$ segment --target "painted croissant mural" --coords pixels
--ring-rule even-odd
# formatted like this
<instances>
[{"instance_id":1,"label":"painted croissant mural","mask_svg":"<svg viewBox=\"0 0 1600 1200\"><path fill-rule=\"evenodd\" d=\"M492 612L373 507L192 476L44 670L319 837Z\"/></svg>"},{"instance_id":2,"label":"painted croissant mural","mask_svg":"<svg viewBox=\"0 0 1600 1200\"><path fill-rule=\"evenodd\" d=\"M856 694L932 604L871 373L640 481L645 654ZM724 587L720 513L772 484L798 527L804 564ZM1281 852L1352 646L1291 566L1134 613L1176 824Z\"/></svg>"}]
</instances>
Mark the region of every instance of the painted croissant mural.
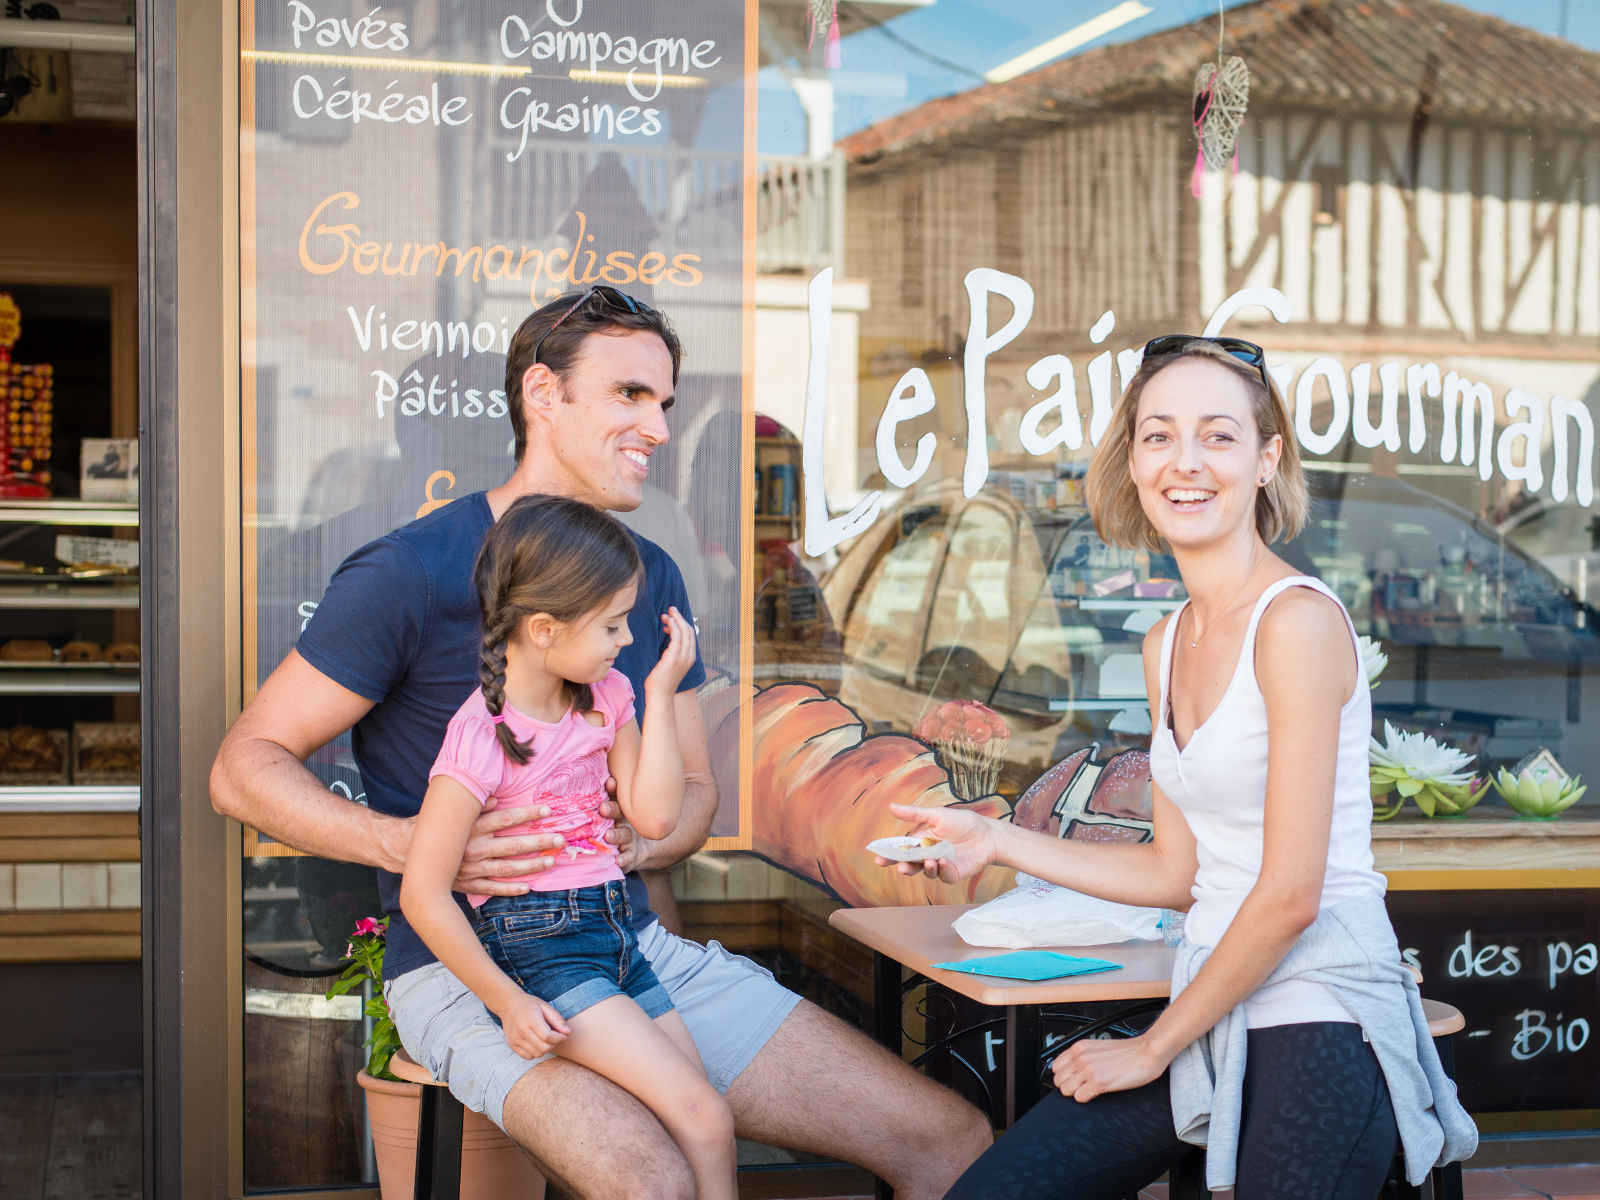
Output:
<instances>
[{"instance_id":1,"label":"painted croissant mural","mask_svg":"<svg viewBox=\"0 0 1600 1200\"><path fill-rule=\"evenodd\" d=\"M875 838L903 832L904 825L887 811L889 803L960 807L1063 836L1100 840L1149 840L1151 811L1148 757L1143 751L1124 751L1101 763L1095 760L1098 744L1079 749L1048 770L1014 804L998 794L964 802L951 788L949 775L932 746L903 734L866 734L862 720L849 707L808 683L786 682L756 692L752 708L754 731L754 852L771 863L823 887L853 906L961 903L986 900L1013 886L1013 871L996 867L959 884L949 885L924 875L906 876L876 867L862 847ZM714 736L736 735L736 719L722 721Z\"/></svg>"}]
</instances>

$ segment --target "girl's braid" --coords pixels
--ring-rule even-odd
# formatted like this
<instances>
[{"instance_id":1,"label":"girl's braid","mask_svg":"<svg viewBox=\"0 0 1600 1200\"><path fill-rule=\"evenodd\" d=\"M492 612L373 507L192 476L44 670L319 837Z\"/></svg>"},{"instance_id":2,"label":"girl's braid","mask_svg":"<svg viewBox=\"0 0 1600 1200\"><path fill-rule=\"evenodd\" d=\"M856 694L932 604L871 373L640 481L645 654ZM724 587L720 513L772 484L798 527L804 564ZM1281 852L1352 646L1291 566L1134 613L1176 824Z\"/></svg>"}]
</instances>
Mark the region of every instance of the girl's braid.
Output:
<instances>
[{"instance_id":1,"label":"girl's braid","mask_svg":"<svg viewBox=\"0 0 1600 1200\"><path fill-rule=\"evenodd\" d=\"M568 688L573 697L573 708L577 713L582 714L595 710L592 685L586 683L580 684L575 684L568 681Z\"/></svg>"},{"instance_id":2,"label":"girl's braid","mask_svg":"<svg viewBox=\"0 0 1600 1200\"><path fill-rule=\"evenodd\" d=\"M486 707L491 716L503 718L505 705L504 691L507 643L520 617L513 607L502 607L500 620L485 626L480 649L479 677ZM504 719L496 722L496 736L505 754L519 765L527 763L532 757L531 744L519 742Z\"/></svg>"}]
</instances>

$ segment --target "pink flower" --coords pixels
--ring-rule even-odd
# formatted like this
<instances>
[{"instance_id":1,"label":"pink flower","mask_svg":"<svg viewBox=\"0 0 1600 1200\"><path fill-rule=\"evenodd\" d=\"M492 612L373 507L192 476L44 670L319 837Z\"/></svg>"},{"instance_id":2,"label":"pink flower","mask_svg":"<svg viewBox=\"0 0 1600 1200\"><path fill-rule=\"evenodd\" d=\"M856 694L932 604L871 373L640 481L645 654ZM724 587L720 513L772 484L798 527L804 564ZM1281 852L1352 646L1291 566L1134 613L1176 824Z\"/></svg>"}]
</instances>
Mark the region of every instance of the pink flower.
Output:
<instances>
[{"instance_id":1,"label":"pink flower","mask_svg":"<svg viewBox=\"0 0 1600 1200\"><path fill-rule=\"evenodd\" d=\"M367 917L357 922L353 931L353 936L361 936L372 935L380 938L384 936L385 930L383 923L377 918Z\"/></svg>"}]
</instances>

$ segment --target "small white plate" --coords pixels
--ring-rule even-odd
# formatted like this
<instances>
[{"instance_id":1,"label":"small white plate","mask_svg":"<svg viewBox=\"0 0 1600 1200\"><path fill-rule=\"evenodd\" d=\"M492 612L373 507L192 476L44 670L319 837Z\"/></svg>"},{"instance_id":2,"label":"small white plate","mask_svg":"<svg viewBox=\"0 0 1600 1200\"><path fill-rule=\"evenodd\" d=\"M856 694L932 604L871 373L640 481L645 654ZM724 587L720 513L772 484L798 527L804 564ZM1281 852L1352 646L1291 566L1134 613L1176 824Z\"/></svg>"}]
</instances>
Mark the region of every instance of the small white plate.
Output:
<instances>
[{"instance_id":1,"label":"small white plate","mask_svg":"<svg viewBox=\"0 0 1600 1200\"><path fill-rule=\"evenodd\" d=\"M916 862L946 857L952 853L953 849L948 842L941 841L931 845L923 845L921 837L901 835L876 839L865 847L870 852L886 859L902 862Z\"/></svg>"}]
</instances>

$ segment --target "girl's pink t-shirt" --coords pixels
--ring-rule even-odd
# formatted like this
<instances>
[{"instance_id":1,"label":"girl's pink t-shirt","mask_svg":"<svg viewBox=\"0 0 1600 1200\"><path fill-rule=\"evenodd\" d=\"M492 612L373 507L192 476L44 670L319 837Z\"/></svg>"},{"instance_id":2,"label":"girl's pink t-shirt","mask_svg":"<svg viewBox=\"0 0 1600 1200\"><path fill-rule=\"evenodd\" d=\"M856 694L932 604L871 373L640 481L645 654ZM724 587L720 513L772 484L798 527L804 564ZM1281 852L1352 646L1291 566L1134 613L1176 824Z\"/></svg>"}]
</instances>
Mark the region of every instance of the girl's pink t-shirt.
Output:
<instances>
[{"instance_id":1,"label":"girl's pink t-shirt","mask_svg":"<svg viewBox=\"0 0 1600 1200\"><path fill-rule=\"evenodd\" d=\"M461 784L488 809L547 805L552 815L504 829L498 836L559 833L567 845L551 868L515 879L539 891L565 890L624 878L616 862L616 848L602 838L614 822L599 815L598 806L607 798L608 754L620 726L635 716L631 683L615 669L592 688L596 712L605 720L599 726L572 709L555 724L535 720L505 704L505 722L520 742L531 744L532 756L526 764L517 764L503 752L480 688L472 693L451 720L429 778L445 776ZM474 907L481 905L487 896L469 896Z\"/></svg>"}]
</instances>

